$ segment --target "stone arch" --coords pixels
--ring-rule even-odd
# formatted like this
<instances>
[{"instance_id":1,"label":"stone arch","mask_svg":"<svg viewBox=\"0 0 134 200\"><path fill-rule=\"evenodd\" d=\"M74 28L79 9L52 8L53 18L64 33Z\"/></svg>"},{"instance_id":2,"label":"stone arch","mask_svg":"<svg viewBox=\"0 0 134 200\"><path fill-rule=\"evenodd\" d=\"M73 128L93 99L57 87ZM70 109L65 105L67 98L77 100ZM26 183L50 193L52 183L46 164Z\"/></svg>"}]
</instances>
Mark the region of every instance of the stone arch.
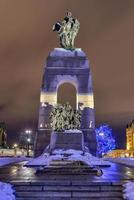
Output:
<instances>
[{"instance_id":1,"label":"stone arch","mask_svg":"<svg viewBox=\"0 0 134 200\"><path fill-rule=\"evenodd\" d=\"M77 89L74 83L72 82L71 82L64 81L60 83L57 88L57 103L64 104L68 102L69 102L70 105L75 109L77 109L78 102L77 101ZM63 94L65 95L62 95Z\"/></svg>"},{"instance_id":2,"label":"stone arch","mask_svg":"<svg viewBox=\"0 0 134 200\"><path fill-rule=\"evenodd\" d=\"M76 76L66 75L60 75L56 76L56 81L55 86L56 84L56 91L60 85L64 83L71 83L73 85L75 85L73 86L77 89L76 90L78 94L78 78Z\"/></svg>"}]
</instances>

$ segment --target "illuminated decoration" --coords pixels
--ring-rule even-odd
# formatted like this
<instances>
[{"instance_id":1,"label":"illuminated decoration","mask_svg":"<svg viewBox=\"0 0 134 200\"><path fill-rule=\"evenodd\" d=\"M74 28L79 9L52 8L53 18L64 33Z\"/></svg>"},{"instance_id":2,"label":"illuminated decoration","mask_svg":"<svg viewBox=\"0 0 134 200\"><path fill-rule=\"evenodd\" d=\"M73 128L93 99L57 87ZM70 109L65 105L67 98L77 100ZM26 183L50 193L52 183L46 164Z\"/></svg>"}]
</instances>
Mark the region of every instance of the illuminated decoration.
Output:
<instances>
[{"instance_id":1,"label":"illuminated decoration","mask_svg":"<svg viewBox=\"0 0 134 200\"><path fill-rule=\"evenodd\" d=\"M112 150L116 148L115 141L115 140L112 135L112 129L108 126L110 125L105 124L103 125L102 125L98 128L96 128L96 132L97 146L97 151L99 156L101 156Z\"/></svg>"}]
</instances>

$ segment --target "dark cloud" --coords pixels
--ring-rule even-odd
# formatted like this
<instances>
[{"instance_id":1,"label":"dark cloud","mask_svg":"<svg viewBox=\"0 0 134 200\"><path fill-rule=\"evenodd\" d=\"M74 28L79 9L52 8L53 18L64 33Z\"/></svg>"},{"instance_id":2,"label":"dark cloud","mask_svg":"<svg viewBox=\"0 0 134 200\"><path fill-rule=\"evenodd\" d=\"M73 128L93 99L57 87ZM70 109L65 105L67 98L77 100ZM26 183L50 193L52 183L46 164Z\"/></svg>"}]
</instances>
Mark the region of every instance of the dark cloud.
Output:
<instances>
[{"instance_id":1,"label":"dark cloud","mask_svg":"<svg viewBox=\"0 0 134 200\"><path fill-rule=\"evenodd\" d=\"M25 0L21 1L15 0L1 0L0 3L0 114L0 121L6 120L8 127L8 131L11 136L15 135L15 132L26 126L32 126L36 127L38 116L39 95L42 77L43 65L48 54L53 48L59 46L57 35L51 31L52 25L57 21L62 19L67 9L71 10L74 16L79 19L81 26L79 34L76 40L76 46L82 48L86 53L91 62L91 68L93 73L93 77L95 100L96 120L97 124L104 122L108 122L111 126L116 127L116 135L125 134L125 125L134 118L134 110L133 106L134 94L133 90L134 80L133 76L134 72L134 28L133 24L134 18L134 0L123 0L114 1L106 0L83 0L85 1L77 0L72 1L58 0L53 1L51 0Z\"/></svg>"}]
</instances>

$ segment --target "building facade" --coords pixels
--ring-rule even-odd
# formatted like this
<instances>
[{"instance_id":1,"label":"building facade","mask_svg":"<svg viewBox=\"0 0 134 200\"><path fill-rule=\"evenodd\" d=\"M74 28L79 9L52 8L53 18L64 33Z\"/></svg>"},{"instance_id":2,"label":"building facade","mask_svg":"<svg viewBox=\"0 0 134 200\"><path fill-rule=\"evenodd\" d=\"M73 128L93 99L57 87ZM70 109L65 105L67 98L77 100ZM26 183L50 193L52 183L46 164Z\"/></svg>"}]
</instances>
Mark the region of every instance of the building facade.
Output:
<instances>
[{"instance_id":1,"label":"building facade","mask_svg":"<svg viewBox=\"0 0 134 200\"><path fill-rule=\"evenodd\" d=\"M134 157L134 120L129 124L127 125L126 130L126 149L117 149L112 151L107 154L107 157L114 157L112 158L121 157Z\"/></svg>"},{"instance_id":2,"label":"building facade","mask_svg":"<svg viewBox=\"0 0 134 200\"><path fill-rule=\"evenodd\" d=\"M127 150L131 150L132 151L133 150L134 152L134 119L128 126L127 124L126 133L126 148Z\"/></svg>"}]
</instances>

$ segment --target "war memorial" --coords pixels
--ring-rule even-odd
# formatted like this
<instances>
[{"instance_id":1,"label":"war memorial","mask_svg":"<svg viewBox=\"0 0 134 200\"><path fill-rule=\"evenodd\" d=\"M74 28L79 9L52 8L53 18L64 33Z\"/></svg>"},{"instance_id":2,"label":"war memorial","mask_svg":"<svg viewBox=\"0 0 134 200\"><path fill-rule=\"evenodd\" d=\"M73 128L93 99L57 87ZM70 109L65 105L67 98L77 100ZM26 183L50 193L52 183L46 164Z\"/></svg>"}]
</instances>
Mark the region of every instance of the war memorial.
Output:
<instances>
[{"instance_id":1,"label":"war memorial","mask_svg":"<svg viewBox=\"0 0 134 200\"><path fill-rule=\"evenodd\" d=\"M84 138L84 144L89 148L91 153L95 155L96 151L96 145L95 130L94 132L95 127L94 104L94 100L92 82L92 76L90 67L90 63L84 51L80 49L74 47L74 40L78 32L80 25L78 21L71 16L71 13L68 13L63 22L61 22L61 26L57 23L54 25L53 30L58 32L62 48L56 48L50 52L47 58L44 68L42 85L40 97L40 101L39 120L37 142L35 151L35 155L40 155L49 142L49 138L52 131L49 118L50 113L52 108L59 103L58 100L59 90L61 86L65 83L73 86L75 94L67 94L70 95L75 96L74 102L75 106L75 109L78 109L82 111L82 113L80 129ZM70 146L72 141L77 143L78 138L81 134L70 134L66 137L70 137ZM64 103L69 102L66 99ZM61 95L64 96L64 93ZM67 138L64 139L67 140Z\"/></svg>"}]
</instances>

